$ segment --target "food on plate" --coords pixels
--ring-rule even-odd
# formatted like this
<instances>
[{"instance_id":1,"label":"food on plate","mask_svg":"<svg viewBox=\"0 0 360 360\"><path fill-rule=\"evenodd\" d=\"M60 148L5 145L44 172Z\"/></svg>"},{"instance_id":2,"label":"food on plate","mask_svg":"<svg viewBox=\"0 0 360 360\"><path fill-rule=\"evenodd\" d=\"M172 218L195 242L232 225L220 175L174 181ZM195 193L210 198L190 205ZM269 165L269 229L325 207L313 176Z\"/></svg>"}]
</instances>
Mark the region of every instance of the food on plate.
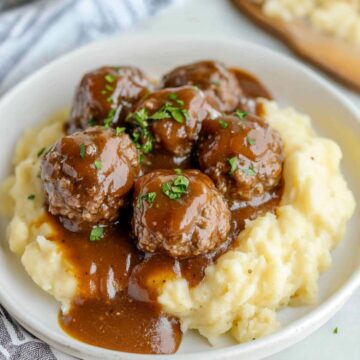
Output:
<instances>
[{"instance_id":1,"label":"food on plate","mask_svg":"<svg viewBox=\"0 0 360 360\"><path fill-rule=\"evenodd\" d=\"M185 258L207 253L227 241L227 236L230 229L230 212L224 200L210 179L198 170L188 170L180 171L174 170L160 170L149 173L137 180L135 185L133 209L134 213L132 222L134 234L136 238L139 249L149 253L163 252L173 257Z\"/></svg>"},{"instance_id":2,"label":"food on plate","mask_svg":"<svg viewBox=\"0 0 360 360\"><path fill-rule=\"evenodd\" d=\"M263 119L245 112L238 111L234 114L221 117L218 121L205 120L203 124L199 142L198 158L201 170L213 179L218 189L226 196L247 200L261 196L265 193L277 187L281 181L283 158L283 148L280 136L277 131L272 129Z\"/></svg>"},{"instance_id":3,"label":"food on plate","mask_svg":"<svg viewBox=\"0 0 360 360\"><path fill-rule=\"evenodd\" d=\"M1 211L10 218L7 233L10 249L21 257L22 264L33 281L60 302L59 324L66 333L83 342L110 349L137 353L168 354L176 352L186 331L194 328L214 345L223 334L230 334L238 342L249 341L273 332L280 326L275 313L285 306L313 304L316 300L319 274L330 266L332 250L343 238L347 223L354 211L355 202L340 170L341 150L333 141L317 136L312 127L310 118L290 108L280 108L260 81L250 74L214 61L204 61L177 68L163 77L161 83L150 85L139 70L129 67L108 67L94 70L82 80L70 117L63 113L26 131L16 147L13 159L14 171L1 186ZM109 72L124 96L118 97L112 108L103 102L103 92L109 91ZM109 108L120 110L117 117L108 117ZM84 121L93 115L95 122Z\"/></svg>"},{"instance_id":4,"label":"food on plate","mask_svg":"<svg viewBox=\"0 0 360 360\"><path fill-rule=\"evenodd\" d=\"M129 136L122 131L96 126L61 138L45 153L42 159L40 173L49 213L59 217L64 226L75 231L87 229L97 224L108 224L118 219L120 208L126 205L129 193L140 170L139 153Z\"/></svg>"},{"instance_id":5,"label":"food on plate","mask_svg":"<svg viewBox=\"0 0 360 360\"><path fill-rule=\"evenodd\" d=\"M202 121L207 118L213 118L221 115L216 110L209 105L203 92L191 86L184 86L177 88L169 88L156 91L150 94L144 99L138 103L133 112L127 120L134 125L135 131L131 133L134 140L145 154L151 152L153 147L162 148L173 154L180 156L188 155L191 151L200 131Z\"/></svg>"},{"instance_id":6,"label":"food on plate","mask_svg":"<svg viewBox=\"0 0 360 360\"><path fill-rule=\"evenodd\" d=\"M85 74L82 79L76 91L68 126L68 131L70 134L76 131L85 129L90 126L96 125L121 126L126 117L136 103L152 89L152 84L147 78L141 70L135 67L127 66L113 67L105 66Z\"/></svg>"},{"instance_id":7,"label":"food on plate","mask_svg":"<svg viewBox=\"0 0 360 360\"><path fill-rule=\"evenodd\" d=\"M227 112L235 110L241 100L242 94L242 89L234 74L221 63L214 61L201 61L196 63L178 67L167 74L163 77L163 87L177 87L187 85L192 85L197 87L205 92L221 110Z\"/></svg>"},{"instance_id":8,"label":"food on plate","mask_svg":"<svg viewBox=\"0 0 360 360\"><path fill-rule=\"evenodd\" d=\"M261 5L264 13L269 16L279 18L285 21L296 21L299 19L303 19L320 32L335 38L339 39L356 46L360 45L360 0L351 1L345 0L326 0L322 1L316 0L303 1L293 0L250 0Z\"/></svg>"}]
</instances>

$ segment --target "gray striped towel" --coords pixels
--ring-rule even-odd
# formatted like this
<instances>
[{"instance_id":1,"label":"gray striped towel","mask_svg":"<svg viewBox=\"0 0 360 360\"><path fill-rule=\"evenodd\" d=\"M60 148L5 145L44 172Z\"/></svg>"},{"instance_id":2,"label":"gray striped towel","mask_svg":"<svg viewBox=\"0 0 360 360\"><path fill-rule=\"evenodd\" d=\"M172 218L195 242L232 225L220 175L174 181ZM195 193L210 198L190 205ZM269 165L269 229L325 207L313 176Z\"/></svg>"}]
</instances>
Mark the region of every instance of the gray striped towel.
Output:
<instances>
[{"instance_id":1,"label":"gray striped towel","mask_svg":"<svg viewBox=\"0 0 360 360\"><path fill-rule=\"evenodd\" d=\"M29 74L60 55L88 42L125 30L143 19L156 14L160 10L172 4L182 2L182 0L42 0L38 1L24 0L0 0L0 95L19 82ZM68 360L73 358L57 351L25 331L0 305L0 360Z\"/></svg>"}]
</instances>

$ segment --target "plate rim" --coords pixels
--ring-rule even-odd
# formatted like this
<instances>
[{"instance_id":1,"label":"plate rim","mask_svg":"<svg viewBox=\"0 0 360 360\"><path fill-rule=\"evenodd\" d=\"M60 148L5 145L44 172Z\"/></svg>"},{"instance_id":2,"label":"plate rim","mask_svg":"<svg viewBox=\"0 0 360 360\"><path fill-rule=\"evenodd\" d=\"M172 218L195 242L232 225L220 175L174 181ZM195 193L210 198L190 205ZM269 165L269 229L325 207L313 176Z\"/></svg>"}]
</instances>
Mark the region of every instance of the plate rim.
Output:
<instances>
[{"instance_id":1,"label":"plate rim","mask_svg":"<svg viewBox=\"0 0 360 360\"><path fill-rule=\"evenodd\" d=\"M59 350L77 356L89 356L93 358L104 357L110 359L163 359L170 358L180 360L186 359L190 356L195 360L205 359L205 357L213 359L222 359L252 353L259 349L265 351L267 356L298 342L316 330L335 314L360 285L360 264L346 282L325 301L321 304L316 306L307 314L271 334L258 339L252 342L238 344L223 348L184 353L177 353L170 355L149 355L129 353L106 349L87 344L73 339L64 333L63 337L43 326L28 314L22 314L15 306L17 302L11 299L0 289L0 302L9 313L26 329ZM286 62L297 71L301 72L330 93L349 111L354 119L360 124L360 110L338 89L321 75L295 59L263 46L234 38L198 36L151 35L131 34L121 34L116 36L91 43L63 55L37 70L13 87L0 98L0 109L8 104L17 93L58 65L89 51L94 51L97 47L102 48L117 43L125 47L134 42L150 41L154 42L201 43L217 43L221 46L242 46L262 52L276 58L280 61Z\"/></svg>"}]
</instances>

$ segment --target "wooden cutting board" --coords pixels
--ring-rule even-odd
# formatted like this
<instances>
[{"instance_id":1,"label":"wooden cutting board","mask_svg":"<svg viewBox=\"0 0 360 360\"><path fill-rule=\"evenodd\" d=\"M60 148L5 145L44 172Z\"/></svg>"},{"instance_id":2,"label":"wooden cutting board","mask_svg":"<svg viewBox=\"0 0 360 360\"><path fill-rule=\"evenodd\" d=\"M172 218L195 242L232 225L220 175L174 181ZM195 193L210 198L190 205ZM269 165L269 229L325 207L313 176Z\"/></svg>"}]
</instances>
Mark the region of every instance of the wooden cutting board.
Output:
<instances>
[{"instance_id":1,"label":"wooden cutting board","mask_svg":"<svg viewBox=\"0 0 360 360\"><path fill-rule=\"evenodd\" d=\"M269 17L264 15L259 5L251 3L250 0L232 0L233 3L244 13L262 27L276 35L282 40L295 52L300 56L321 68L345 84L355 89L360 92L360 49L339 40L328 37L318 32L304 22L298 20L290 22L283 21L279 19Z\"/></svg>"}]
</instances>

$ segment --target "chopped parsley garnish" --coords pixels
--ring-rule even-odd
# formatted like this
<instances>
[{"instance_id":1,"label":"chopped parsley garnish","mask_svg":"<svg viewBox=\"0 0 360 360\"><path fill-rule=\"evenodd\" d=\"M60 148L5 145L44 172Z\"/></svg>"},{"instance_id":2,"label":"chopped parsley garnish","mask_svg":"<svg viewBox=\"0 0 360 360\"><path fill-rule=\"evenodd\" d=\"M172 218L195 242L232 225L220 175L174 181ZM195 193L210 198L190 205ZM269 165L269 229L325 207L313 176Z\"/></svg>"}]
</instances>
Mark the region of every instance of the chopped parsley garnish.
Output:
<instances>
[{"instance_id":1,"label":"chopped parsley garnish","mask_svg":"<svg viewBox=\"0 0 360 360\"><path fill-rule=\"evenodd\" d=\"M178 175L182 174L183 170L179 168L175 168L174 170L177 175Z\"/></svg>"},{"instance_id":2,"label":"chopped parsley garnish","mask_svg":"<svg viewBox=\"0 0 360 360\"><path fill-rule=\"evenodd\" d=\"M79 145L80 151L80 156L83 160L85 158L86 150L85 146L83 143Z\"/></svg>"},{"instance_id":3,"label":"chopped parsley garnish","mask_svg":"<svg viewBox=\"0 0 360 360\"><path fill-rule=\"evenodd\" d=\"M144 194L139 196L137 200L137 208L140 208L141 205L141 201L144 200L151 204L153 204L155 200L156 196L156 192L148 192L150 193Z\"/></svg>"},{"instance_id":4,"label":"chopped parsley garnish","mask_svg":"<svg viewBox=\"0 0 360 360\"><path fill-rule=\"evenodd\" d=\"M110 83L113 83L115 80L116 79L114 75L110 74L108 74L105 76L105 80Z\"/></svg>"},{"instance_id":5,"label":"chopped parsley garnish","mask_svg":"<svg viewBox=\"0 0 360 360\"><path fill-rule=\"evenodd\" d=\"M216 86L220 86L221 82L220 84L220 80L213 80L212 83L213 84Z\"/></svg>"},{"instance_id":6,"label":"chopped parsley garnish","mask_svg":"<svg viewBox=\"0 0 360 360\"><path fill-rule=\"evenodd\" d=\"M30 194L27 198L29 200L34 200L35 199L35 195L34 194Z\"/></svg>"},{"instance_id":7,"label":"chopped parsley garnish","mask_svg":"<svg viewBox=\"0 0 360 360\"><path fill-rule=\"evenodd\" d=\"M105 87L105 89L109 91L113 91L114 89L114 87L108 84L106 84Z\"/></svg>"},{"instance_id":8,"label":"chopped parsley garnish","mask_svg":"<svg viewBox=\"0 0 360 360\"><path fill-rule=\"evenodd\" d=\"M100 241L104 234L104 228L100 226L94 226L91 231L89 238L90 241Z\"/></svg>"},{"instance_id":9,"label":"chopped parsley garnish","mask_svg":"<svg viewBox=\"0 0 360 360\"><path fill-rule=\"evenodd\" d=\"M106 129L110 128L110 126L112 123L116 114L116 109L111 109L108 114L107 116L108 117L104 119L104 126Z\"/></svg>"},{"instance_id":10,"label":"chopped parsley garnish","mask_svg":"<svg viewBox=\"0 0 360 360\"><path fill-rule=\"evenodd\" d=\"M148 117L150 118L148 119L155 120L160 120L173 118L175 121L181 124L184 123L184 120L189 120L190 116L187 110L176 106L168 102L167 102L157 111L152 115Z\"/></svg>"},{"instance_id":11,"label":"chopped parsley garnish","mask_svg":"<svg viewBox=\"0 0 360 360\"><path fill-rule=\"evenodd\" d=\"M102 168L102 164L100 160L95 160L94 163L95 167L97 170L101 170Z\"/></svg>"},{"instance_id":12,"label":"chopped parsley garnish","mask_svg":"<svg viewBox=\"0 0 360 360\"><path fill-rule=\"evenodd\" d=\"M133 117L140 127L144 128L148 126L148 122L146 120L149 118L147 109L143 108L133 114Z\"/></svg>"},{"instance_id":13,"label":"chopped parsley garnish","mask_svg":"<svg viewBox=\"0 0 360 360\"><path fill-rule=\"evenodd\" d=\"M38 151L37 156L37 157L41 157L41 154L42 156L45 151L47 149L44 147Z\"/></svg>"},{"instance_id":14,"label":"chopped parsley garnish","mask_svg":"<svg viewBox=\"0 0 360 360\"><path fill-rule=\"evenodd\" d=\"M122 133L125 132L126 128L124 127L116 127L115 133L117 137L118 136Z\"/></svg>"},{"instance_id":15,"label":"chopped parsley garnish","mask_svg":"<svg viewBox=\"0 0 360 360\"><path fill-rule=\"evenodd\" d=\"M228 123L222 119L221 119L217 122L219 122L221 128L226 129L228 127Z\"/></svg>"},{"instance_id":16,"label":"chopped parsley garnish","mask_svg":"<svg viewBox=\"0 0 360 360\"><path fill-rule=\"evenodd\" d=\"M185 104L183 100L177 99L176 102L179 106L184 106L184 104Z\"/></svg>"},{"instance_id":17,"label":"chopped parsley garnish","mask_svg":"<svg viewBox=\"0 0 360 360\"><path fill-rule=\"evenodd\" d=\"M236 115L239 119L243 120L249 115L248 112L240 111L242 110L237 110L235 113L235 117Z\"/></svg>"},{"instance_id":18,"label":"chopped parsley garnish","mask_svg":"<svg viewBox=\"0 0 360 360\"><path fill-rule=\"evenodd\" d=\"M243 173L244 173L249 176L254 176L256 175L256 171L254 169L252 164L247 168L243 168L241 169Z\"/></svg>"},{"instance_id":19,"label":"chopped parsley garnish","mask_svg":"<svg viewBox=\"0 0 360 360\"><path fill-rule=\"evenodd\" d=\"M237 157L233 157L228 159L228 163L229 163L231 168L230 171L230 175L232 175L238 168L238 164Z\"/></svg>"},{"instance_id":20,"label":"chopped parsley garnish","mask_svg":"<svg viewBox=\"0 0 360 360\"><path fill-rule=\"evenodd\" d=\"M97 123L95 118L93 117L88 120L88 125L91 126L95 126Z\"/></svg>"},{"instance_id":21,"label":"chopped parsley garnish","mask_svg":"<svg viewBox=\"0 0 360 360\"><path fill-rule=\"evenodd\" d=\"M185 176L179 175L173 180L175 181L171 182L165 183L162 185L162 189L163 193L171 199L174 200L181 198L181 196L187 193L187 190L189 185L189 181Z\"/></svg>"},{"instance_id":22,"label":"chopped parsley garnish","mask_svg":"<svg viewBox=\"0 0 360 360\"><path fill-rule=\"evenodd\" d=\"M171 93L168 95L168 99L171 100L177 100L177 94L175 93Z\"/></svg>"},{"instance_id":23,"label":"chopped parsley garnish","mask_svg":"<svg viewBox=\"0 0 360 360\"><path fill-rule=\"evenodd\" d=\"M338 334L338 327L337 327L333 330L333 334Z\"/></svg>"},{"instance_id":24,"label":"chopped parsley garnish","mask_svg":"<svg viewBox=\"0 0 360 360\"><path fill-rule=\"evenodd\" d=\"M107 91L105 90L101 90L101 94L104 95L108 94L107 93Z\"/></svg>"},{"instance_id":25,"label":"chopped parsley garnish","mask_svg":"<svg viewBox=\"0 0 360 360\"><path fill-rule=\"evenodd\" d=\"M143 163L145 159L144 154L140 154L139 159L140 164L142 164Z\"/></svg>"},{"instance_id":26,"label":"chopped parsley garnish","mask_svg":"<svg viewBox=\"0 0 360 360\"><path fill-rule=\"evenodd\" d=\"M251 136L246 136L246 140L249 145L254 145L256 144L256 140L255 139L250 137Z\"/></svg>"}]
</instances>

